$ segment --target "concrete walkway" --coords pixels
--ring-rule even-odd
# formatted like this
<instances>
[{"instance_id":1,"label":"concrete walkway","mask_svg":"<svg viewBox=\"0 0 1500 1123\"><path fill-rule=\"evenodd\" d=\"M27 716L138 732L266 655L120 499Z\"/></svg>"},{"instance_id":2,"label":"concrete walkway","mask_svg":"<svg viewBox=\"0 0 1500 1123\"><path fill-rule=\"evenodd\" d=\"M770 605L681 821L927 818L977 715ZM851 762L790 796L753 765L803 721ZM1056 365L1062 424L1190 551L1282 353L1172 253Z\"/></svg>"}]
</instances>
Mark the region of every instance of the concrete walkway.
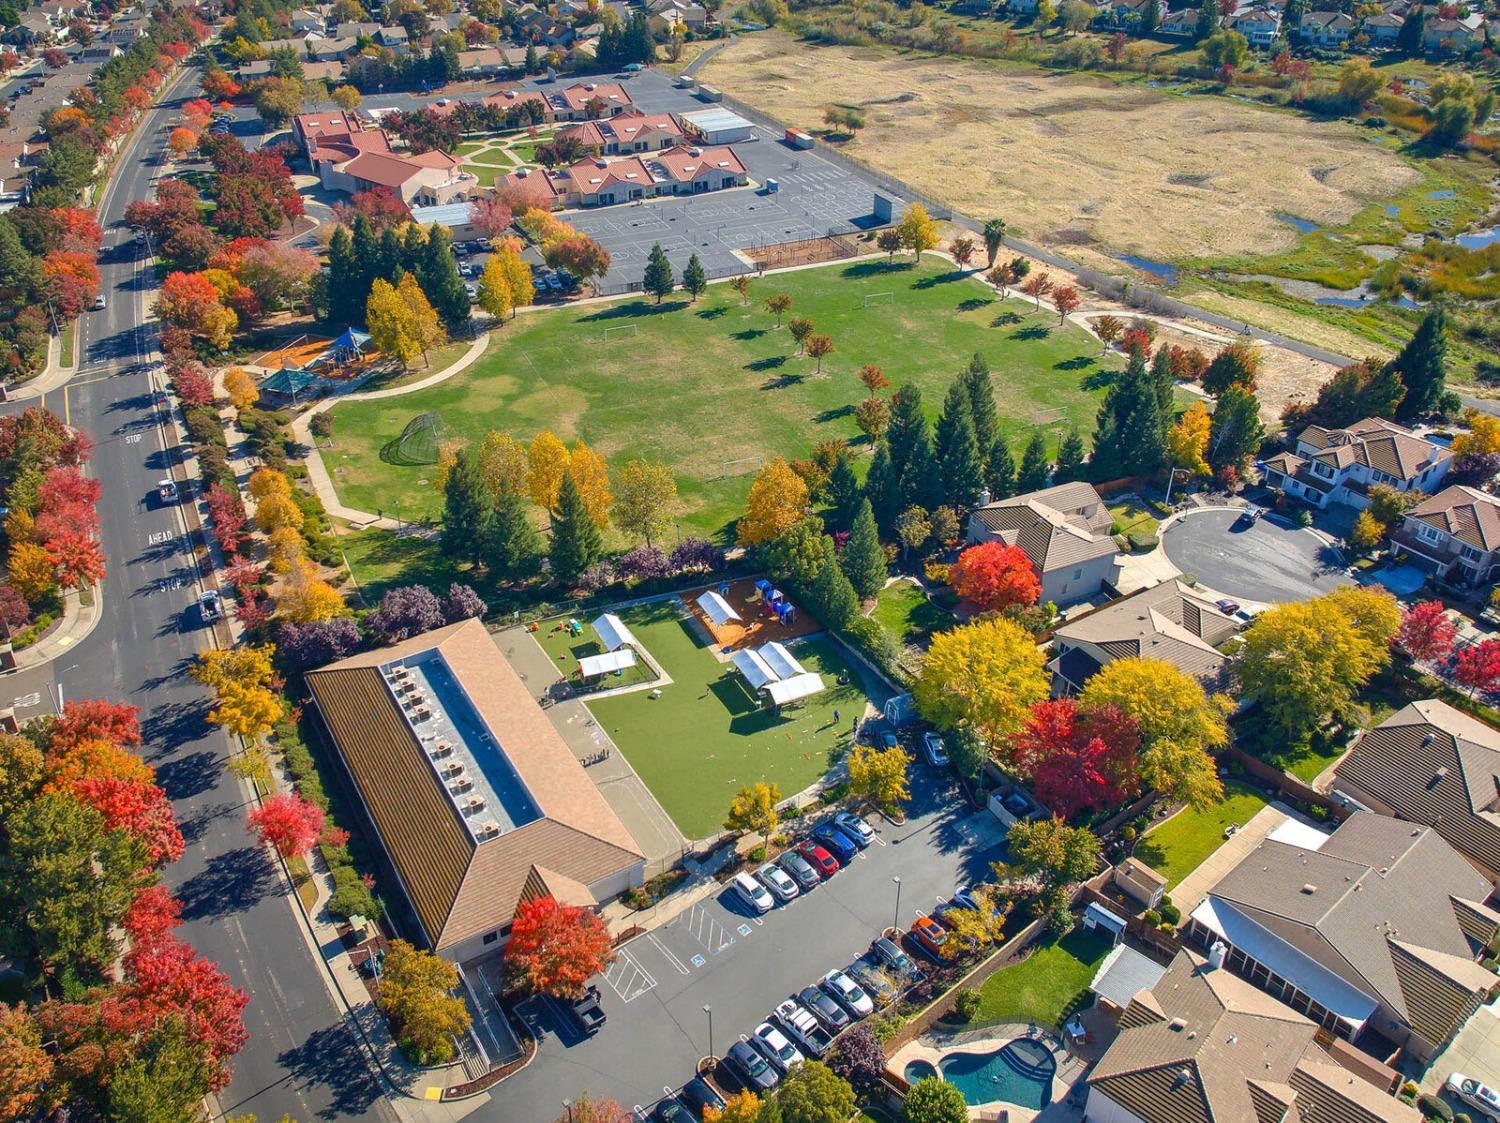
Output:
<instances>
[{"instance_id":1,"label":"concrete walkway","mask_svg":"<svg viewBox=\"0 0 1500 1123\"><path fill-rule=\"evenodd\" d=\"M90 634L102 616L102 584L92 590L89 603L85 604L77 590L67 590L64 595L64 610L60 625L32 645L15 652L16 670L34 668L61 657Z\"/></svg>"},{"instance_id":2,"label":"concrete walkway","mask_svg":"<svg viewBox=\"0 0 1500 1123\"><path fill-rule=\"evenodd\" d=\"M1291 817L1289 809L1278 803L1272 803L1261 810L1220 847L1170 891L1174 904L1181 910L1184 920L1226 873L1235 866L1265 839L1267 835Z\"/></svg>"},{"instance_id":3,"label":"concrete walkway","mask_svg":"<svg viewBox=\"0 0 1500 1123\"><path fill-rule=\"evenodd\" d=\"M588 767L589 776L646 854L648 876L655 876L682 858L688 847L688 842L582 701L573 698L545 705L545 711L576 757L582 760L604 749L611 750L608 759ZM548 697L550 688L564 678L547 654L524 628L516 627L499 632L493 639L539 702Z\"/></svg>"},{"instance_id":4,"label":"concrete walkway","mask_svg":"<svg viewBox=\"0 0 1500 1123\"><path fill-rule=\"evenodd\" d=\"M79 333L76 322L74 328L74 355L72 364L64 366L61 361L61 336L49 335L47 364L38 376L15 388L7 391L7 401L23 401L42 398L47 394L65 385L77 371L79 358Z\"/></svg>"},{"instance_id":5,"label":"concrete walkway","mask_svg":"<svg viewBox=\"0 0 1500 1123\"><path fill-rule=\"evenodd\" d=\"M468 368L484 353L490 339L489 332L482 332L475 338L465 353L450 366L409 384L378 390L358 392L356 383L344 391L323 399L293 421L291 427L294 437L312 450L306 460L309 483L330 516L342 519L362 528L373 526L394 530L401 529L403 524L396 519L383 517L342 504L316 441L312 438L310 428L312 418L342 402L372 400L395 397L416 392L442 382Z\"/></svg>"}]
</instances>

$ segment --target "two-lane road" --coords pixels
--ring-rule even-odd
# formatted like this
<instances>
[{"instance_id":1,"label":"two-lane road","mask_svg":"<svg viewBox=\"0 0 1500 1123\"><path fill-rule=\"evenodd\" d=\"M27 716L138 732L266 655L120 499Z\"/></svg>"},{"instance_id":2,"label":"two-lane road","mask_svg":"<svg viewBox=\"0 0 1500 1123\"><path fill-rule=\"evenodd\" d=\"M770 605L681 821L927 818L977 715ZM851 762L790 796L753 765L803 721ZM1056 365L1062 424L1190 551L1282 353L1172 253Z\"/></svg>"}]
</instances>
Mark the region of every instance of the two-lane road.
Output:
<instances>
[{"instance_id":1,"label":"two-lane road","mask_svg":"<svg viewBox=\"0 0 1500 1123\"><path fill-rule=\"evenodd\" d=\"M79 330L80 371L65 389L48 394L46 404L96 439L90 471L100 480L102 537L108 560L101 621L92 633L49 667L19 674L0 686L0 703L25 702L19 716L49 710L59 684L67 699L97 696L126 699L141 708L148 756L176 809L188 845L184 857L165 871L171 887L184 901L183 937L225 969L252 996L245 1017L251 1039L235 1063L235 1079L219 1100L226 1114L254 1113L260 1120L397 1119L352 1032L335 1006L279 871L243 826L248 791L226 767L229 739L206 722L207 698L186 672L194 656L212 641L196 618L197 573L179 509L158 502L154 483L168 473L166 440L153 398L153 328L143 325L154 282L122 220L128 202L149 196L178 106L197 81L189 75L164 104L150 111L101 199L100 220L106 232L101 268L107 308L85 314Z\"/></svg>"}]
</instances>

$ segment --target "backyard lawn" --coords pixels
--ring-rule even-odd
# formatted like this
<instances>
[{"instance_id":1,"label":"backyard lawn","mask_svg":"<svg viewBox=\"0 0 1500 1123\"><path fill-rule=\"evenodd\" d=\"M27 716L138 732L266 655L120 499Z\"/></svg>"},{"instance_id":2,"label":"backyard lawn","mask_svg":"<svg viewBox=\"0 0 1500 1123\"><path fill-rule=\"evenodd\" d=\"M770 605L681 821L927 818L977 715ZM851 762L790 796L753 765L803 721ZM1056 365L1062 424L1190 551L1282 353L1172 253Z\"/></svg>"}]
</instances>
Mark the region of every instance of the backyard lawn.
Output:
<instances>
[{"instance_id":1,"label":"backyard lawn","mask_svg":"<svg viewBox=\"0 0 1500 1123\"><path fill-rule=\"evenodd\" d=\"M872 616L902 644L923 644L934 631L953 625L955 621L952 615L929 599L919 586L904 580L886 586L878 595Z\"/></svg>"},{"instance_id":2,"label":"backyard lawn","mask_svg":"<svg viewBox=\"0 0 1500 1123\"><path fill-rule=\"evenodd\" d=\"M1035 1024L1050 1028L1056 1028L1079 994L1089 986L1099 965L1112 946L1111 940L1081 928L1076 928L1061 939L1043 945L1022 961L991 976L981 985L982 1006L971 1024L978 1026L1007 1023Z\"/></svg>"},{"instance_id":3,"label":"backyard lawn","mask_svg":"<svg viewBox=\"0 0 1500 1123\"><path fill-rule=\"evenodd\" d=\"M1132 494L1110 504L1108 508L1114 520L1115 532L1130 535L1150 536L1156 534L1159 521L1152 508L1137 496Z\"/></svg>"},{"instance_id":4,"label":"backyard lawn","mask_svg":"<svg viewBox=\"0 0 1500 1123\"><path fill-rule=\"evenodd\" d=\"M718 662L677 607L676 598L621 610L617 613L671 680L654 699L650 689L589 702L590 710L684 834L691 839L707 837L720 829L731 798L740 787L762 781L777 783L783 796L791 796L821 778L844 751L853 717L862 712L867 699L858 676L839 686L837 676L853 674L828 639L815 639L792 645L791 650L807 670L822 674L826 690L780 716L758 705L731 664ZM574 637L552 630L549 621L534 636L561 672L575 668ZM833 721L833 709L842 711L839 723Z\"/></svg>"},{"instance_id":5,"label":"backyard lawn","mask_svg":"<svg viewBox=\"0 0 1500 1123\"><path fill-rule=\"evenodd\" d=\"M1134 854L1167 879L1169 889L1173 888L1225 842L1224 831L1231 824L1243 827L1267 802L1257 793L1245 785L1231 780L1225 783L1225 800L1219 804L1202 811L1186 808L1157 826L1138 842Z\"/></svg>"},{"instance_id":6,"label":"backyard lawn","mask_svg":"<svg viewBox=\"0 0 1500 1123\"><path fill-rule=\"evenodd\" d=\"M436 540L414 535L399 535L391 530L372 528L345 533L338 541L366 603L374 608L387 588L414 583L427 585L441 595L453 580L473 582L472 576L462 576L442 554Z\"/></svg>"},{"instance_id":7,"label":"backyard lawn","mask_svg":"<svg viewBox=\"0 0 1500 1123\"><path fill-rule=\"evenodd\" d=\"M389 509L399 493L409 517L436 516L442 498L425 484L432 466L404 463L393 445L410 419L423 412L438 412L449 439L472 442L495 428L526 442L546 428L566 440L585 439L618 469L632 457L660 457L677 477L682 507L681 532L723 534L741 510L754 473L771 456L803 457L822 439L862 442L851 409L864 392L855 374L865 363L879 365L894 384L916 383L934 417L951 380L978 350L992 368L1003 430L1014 440L1027 434L1041 409L1061 410L1063 419L1046 418L1055 441L1069 421L1088 434L1114 358L1101 359L1092 337L1021 300L998 302L989 288L931 257L922 266L873 258L755 280L746 307L729 285L713 285L695 305L679 294L658 305L645 298L528 313L495 331L489 351L474 365L443 383L407 396L341 404L332 411L339 446L328 458L342 501L361 510ZM792 314L807 316L836 344L820 375L764 306L766 298L780 291L793 298Z\"/></svg>"}]
</instances>

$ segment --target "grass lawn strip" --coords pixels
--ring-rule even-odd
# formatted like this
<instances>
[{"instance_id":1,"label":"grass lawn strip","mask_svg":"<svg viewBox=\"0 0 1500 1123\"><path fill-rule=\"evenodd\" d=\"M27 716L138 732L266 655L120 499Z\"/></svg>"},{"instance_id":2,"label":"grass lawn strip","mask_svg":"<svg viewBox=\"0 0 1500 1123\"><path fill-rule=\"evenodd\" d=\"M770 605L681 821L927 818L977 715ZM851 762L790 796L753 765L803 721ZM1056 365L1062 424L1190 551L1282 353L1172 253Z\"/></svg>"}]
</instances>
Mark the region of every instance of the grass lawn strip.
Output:
<instances>
[{"instance_id":1,"label":"grass lawn strip","mask_svg":"<svg viewBox=\"0 0 1500 1123\"><path fill-rule=\"evenodd\" d=\"M807 670L822 674L826 690L780 716L758 705L731 664L717 662L671 599L619 610L618 614L673 682L656 698L647 690L587 702L589 709L685 836L695 840L719 831L732 796L743 786L762 781L776 783L785 798L819 780L845 751L853 716L862 712L867 699L856 675L841 687L836 678L850 670L830 640L818 637L795 645L791 650ZM551 630L548 621L535 636L561 674L576 669L575 638ZM836 727L831 714L836 707L842 714ZM584 639L593 635L586 622Z\"/></svg>"},{"instance_id":2,"label":"grass lawn strip","mask_svg":"<svg viewBox=\"0 0 1500 1123\"><path fill-rule=\"evenodd\" d=\"M985 981L980 988L982 1004L971 1026L1009 1023L1035 1024L1055 1029L1079 994L1089 986L1099 965L1112 946L1109 940L1085 929L1076 928L1059 940L1044 944L1019 963L998 972Z\"/></svg>"},{"instance_id":3,"label":"grass lawn strip","mask_svg":"<svg viewBox=\"0 0 1500 1123\"><path fill-rule=\"evenodd\" d=\"M929 599L920 587L908 581L899 581L886 586L878 595L873 614L874 618L901 643L922 643L934 632L955 623L954 617Z\"/></svg>"},{"instance_id":4,"label":"grass lawn strip","mask_svg":"<svg viewBox=\"0 0 1500 1123\"><path fill-rule=\"evenodd\" d=\"M1173 888L1225 842L1224 831L1231 823L1241 828L1266 805L1266 800L1246 785L1230 780L1225 783L1225 798L1223 802L1202 811L1186 808L1151 830L1136 846L1135 855L1167 879L1169 889Z\"/></svg>"},{"instance_id":5,"label":"grass lawn strip","mask_svg":"<svg viewBox=\"0 0 1500 1123\"><path fill-rule=\"evenodd\" d=\"M676 475L683 507L682 532L720 533L738 513L762 459L806 456L820 439L861 441L851 408L864 392L854 375L865 362L880 365L894 384L916 383L934 417L949 383L976 350L984 354L993 371L1002 429L1014 441L1029 434L1038 410L1056 408L1087 434L1116 358L1101 359L1090 336L1023 301L997 302L992 290L933 258L919 266L868 259L756 280L747 307L728 285L714 285L695 306L677 296L660 305L642 298L526 314L494 332L490 350L473 366L437 386L396 398L339 404L333 411L339 446L332 461L341 500L359 509L391 508L394 495L409 499L408 517L436 516L442 497L416 480L430 477L431 467L391 464L383 452L415 414L436 410L454 441L476 441L493 428L527 442L544 428L569 441L582 437L618 470L631 457L660 457ZM817 375L815 361L798 356L790 335L764 308L764 299L779 291L792 296L794 313L810 317L838 348ZM635 325L635 333L605 333L605 327ZM868 306L863 298L879 292L892 295Z\"/></svg>"}]
</instances>

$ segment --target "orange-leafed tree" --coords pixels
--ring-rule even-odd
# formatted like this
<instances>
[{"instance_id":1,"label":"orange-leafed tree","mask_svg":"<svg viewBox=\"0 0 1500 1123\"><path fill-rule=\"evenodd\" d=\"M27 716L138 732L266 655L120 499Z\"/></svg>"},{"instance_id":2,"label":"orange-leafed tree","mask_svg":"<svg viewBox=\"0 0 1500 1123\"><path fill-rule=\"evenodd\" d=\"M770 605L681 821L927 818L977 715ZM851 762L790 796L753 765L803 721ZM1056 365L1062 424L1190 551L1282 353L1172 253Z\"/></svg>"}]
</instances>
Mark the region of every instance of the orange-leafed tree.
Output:
<instances>
[{"instance_id":1,"label":"orange-leafed tree","mask_svg":"<svg viewBox=\"0 0 1500 1123\"><path fill-rule=\"evenodd\" d=\"M105 557L100 542L81 530L75 529L60 533L46 541L45 548L53 559L59 584L65 589L96 584L105 576Z\"/></svg>"},{"instance_id":2,"label":"orange-leafed tree","mask_svg":"<svg viewBox=\"0 0 1500 1123\"><path fill-rule=\"evenodd\" d=\"M1054 288L1051 297L1053 302L1059 313L1059 323L1065 321L1067 316L1079 306L1081 299L1078 291L1075 287L1066 285Z\"/></svg>"},{"instance_id":3,"label":"orange-leafed tree","mask_svg":"<svg viewBox=\"0 0 1500 1123\"><path fill-rule=\"evenodd\" d=\"M86 740L103 740L122 747L135 747L141 744L142 736L138 718L139 708L129 704L102 699L76 700L65 701L63 715L57 719L50 741L52 752L61 753Z\"/></svg>"},{"instance_id":4,"label":"orange-leafed tree","mask_svg":"<svg viewBox=\"0 0 1500 1123\"><path fill-rule=\"evenodd\" d=\"M505 953L535 992L565 997L577 997L583 993L589 979L607 968L615 959L608 931L600 918L586 908L562 905L549 895L522 902L514 918L511 939Z\"/></svg>"},{"instance_id":5,"label":"orange-leafed tree","mask_svg":"<svg viewBox=\"0 0 1500 1123\"><path fill-rule=\"evenodd\" d=\"M261 842L273 845L284 858L304 857L319 839L324 827L324 813L321 807L302 798L295 793L283 792L270 797L260 806L251 810L247 817L247 824L258 836Z\"/></svg>"},{"instance_id":6,"label":"orange-leafed tree","mask_svg":"<svg viewBox=\"0 0 1500 1123\"><path fill-rule=\"evenodd\" d=\"M184 840L165 792L155 784L106 777L79 780L74 786L74 793L80 801L100 812L108 829L121 829L145 843L152 867L180 859L184 849Z\"/></svg>"},{"instance_id":7,"label":"orange-leafed tree","mask_svg":"<svg viewBox=\"0 0 1500 1123\"><path fill-rule=\"evenodd\" d=\"M8 1119L30 1118L33 1110L41 1106L41 1100L53 1075L54 1061L43 1044L43 1033L33 1013L20 1004L13 1006L0 1003L0 1117Z\"/></svg>"},{"instance_id":8,"label":"orange-leafed tree","mask_svg":"<svg viewBox=\"0 0 1500 1123\"><path fill-rule=\"evenodd\" d=\"M197 134L190 128L179 126L171 131L168 140L168 146L174 155L180 158L192 150L198 143Z\"/></svg>"},{"instance_id":9,"label":"orange-leafed tree","mask_svg":"<svg viewBox=\"0 0 1500 1123\"><path fill-rule=\"evenodd\" d=\"M1009 607L1034 605L1041 595L1041 584L1028 556L1020 547L991 542L970 547L961 553L950 571L950 582L960 596L973 601L987 611L998 611Z\"/></svg>"},{"instance_id":10,"label":"orange-leafed tree","mask_svg":"<svg viewBox=\"0 0 1500 1123\"><path fill-rule=\"evenodd\" d=\"M155 775L152 767L140 758L118 746L102 740L86 740L62 750L49 753L47 761L48 779L43 789L48 792L72 792L78 782L91 779L116 779L134 783L153 784Z\"/></svg>"}]
</instances>

